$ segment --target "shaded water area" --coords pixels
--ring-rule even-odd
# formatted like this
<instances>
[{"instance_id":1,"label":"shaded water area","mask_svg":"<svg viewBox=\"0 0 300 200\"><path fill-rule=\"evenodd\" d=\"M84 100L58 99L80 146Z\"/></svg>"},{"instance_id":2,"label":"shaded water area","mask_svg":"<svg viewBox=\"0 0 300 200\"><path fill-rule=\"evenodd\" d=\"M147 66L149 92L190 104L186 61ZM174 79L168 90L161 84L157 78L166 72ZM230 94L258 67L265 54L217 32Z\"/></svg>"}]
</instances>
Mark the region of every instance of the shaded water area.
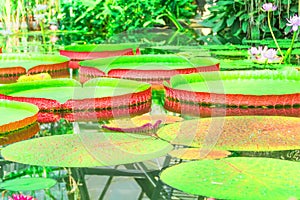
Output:
<instances>
[{"instance_id":1,"label":"shaded water area","mask_svg":"<svg viewBox=\"0 0 300 200\"><path fill-rule=\"evenodd\" d=\"M53 179L57 181L55 185L49 189L32 191L24 191L21 193L33 196L38 199L57 199L66 200L81 199L85 200L104 199L110 199L114 200L121 199L150 199L154 200L159 199L207 199L207 197L188 194L173 188L163 183L159 177L162 171L168 167L189 161L167 155L165 156L159 156L153 159L140 162L135 162L127 164L122 164L105 167L44 167L36 165L33 166L0 160L0 176L2 180L11 180L20 177L45 177ZM52 37L58 37L51 41L51 34L46 45L41 44L41 35L37 33L28 35L4 37L0 39L7 42L4 48L6 52L46 52L52 54L58 54L58 49L64 46L73 43L81 43L94 36L87 34L83 36L82 33L75 32L73 33L57 33ZM58 122L52 123L39 124L40 128L39 132L32 138L41 138L56 135L68 135L75 134L82 136L85 134L94 134L107 131L100 127L109 121L91 122L69 122L62 118ZM259 157L272 158L297 162L300 158L300 150L296 150L273 151L260 152L252 151L231 151L230 157ZM187 120L200 118L186 114L180 114L168 111L163 106L164 98L161 92L153 93L152 108L150 113L154 115L162 115L179 116ZM266 114L299 117L300 112L298 107L283 107L279 108L263 108ZM238 108L230 107L224 114L237 115L251 113L254 108ZM102 155L96 155L94 151L90 154L101 162L104 160L109 162L109 158L101 158ZM15 192L9 191L3 191L3 195L2 199L6 199ZM51 157L64 157L63 152L54 152ZM181 149L187 146L183 145L174 145L174 149ZM158 136L153 132L147 132L146 134L154 137ZM219 108L207 106L207 109L211 109L217 111ZM88 151L90 143L85 143L85 147ZM32 152L33 155L39 155L38 152ZM118 149L118 143L114 146ZM79 78L75 74L75 79ZM40 185L45 184L41 181ZM239 191L230 191L234 193ZM273 198L276 199L276 193ZM33 185L36 183L29 183Z\"/></svg>"}]
</instances>

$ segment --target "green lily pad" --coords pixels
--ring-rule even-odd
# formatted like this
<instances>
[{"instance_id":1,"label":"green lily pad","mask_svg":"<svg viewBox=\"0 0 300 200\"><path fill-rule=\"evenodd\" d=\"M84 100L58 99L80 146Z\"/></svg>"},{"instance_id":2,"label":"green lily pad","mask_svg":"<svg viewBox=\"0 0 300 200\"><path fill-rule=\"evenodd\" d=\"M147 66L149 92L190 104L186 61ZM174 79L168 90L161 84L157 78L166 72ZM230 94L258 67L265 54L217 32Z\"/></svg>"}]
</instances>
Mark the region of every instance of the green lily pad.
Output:
<instances>
[{"instance_id":1,"label":"green lily pad","mask_svg":"<svg viewBox=\"0 0 300 200\"><path fill-rule=\"evenodd\" d=\"M171 55L141 55L137 56L123 56L107 58L101 58L92 60L88 60L80 62L80 65L86 67L95 67L103 72L107 73L111 70L116 69L121 69L142 70L166 70L185 69L198 67L203 66L210 66L218 64L218 60L210 58L197 59L197 62L190 62L187 58L179 56Z\"/></svg>"},{"instance_id":2,"label":"green lily pad","mask_svg":"<svg viewBox=\"0 0 300 200\"><path fill-rule=\"evenodd\" d=\"M230 199L249 200L247 199L266 200L273 199L284 200L292 198L300 198L300 188L299 184L300 179L299 175L300 163L296 162L265 158L228 158L220 160L206 160L190 162L181 164L168 168L162 172L160 176L162 181L172 187L191 194L199 195L221 199Z\"/></svg>"},{"instance_id":3,"label":"green lily pad","mask_svg":"<svg viewBox=\"0 0 300 200\"><path fill-rule=\"evenodd\" d=\"M250 55L248 55L248 51L244 50L240 51L242 50L233 50L227 51L229 50L225 50L221 51L215 51L211 52L212 56L215 57L234 58L246 58Z\"/></svg>"},{"instance_id":4,"label":"green lily pad","mask_svg":"<svg viewBox=\"0 0 300 200\"><path fill-rule=\"evenodd\" d=\"M62 49L66 51L81 52L96 52L111 51L115 51L127 49L134 49L138 48L138 44L132 43L123 43L119 44L94 44L76 45L72 45L66 46Z\"/></svg>"},{"instance_id":5,"label":"green lily pad","mask_svg":"<svg viewBox=\"0 0 300 200\"><path fill-rule=\"evenodd\" d=\"M300 73L296 71L292 71L288 74L284 72L262 71L245 71L243 72L211 72L203 74L198 74L178 75L171 78L171 84L174 89L184 90L196 92L218 93L227 94L239 94L262 95L283 94L300 93ZM221 87L224 91L219 91Z\"/></svg>"},{"instance_id":6,"label":"green lily pad","mask_svg":"<svg viewBox=\"0 0 300 200\"><path fill-rule=\"evenodd\" d=\"M281 69L285 67L291 66L293 65L285 64L270 64L264 65L266 64L260 64L256 63L249 59L243 60L237 60L223 59L225 60L220 60L220 70L222 71L241 70L259 70L268 69L272 70L277 69Z\"/></svg>"},{"instance_id":7,"label":"green lily pad","mask_svg":"<svg viewBox=\"0 0 300 200\"><path fill-rule=\"evenodd\" d=\"M200 120L190 120L171 124L163 127L158 130L157 135L161 138L175 144L185 145L195 147L200 147L206 149L233 150L240 151L266 151L285 150L300 149L300 137L299 133L300 129L300 118L292 117L270 116L243 116L239 117L226 117L204 118Z\"/></svg>"},{"instance_id":8,"label":"green lily pad","mask_svg":"<svg viewBox=\"0 0 300 200\"><path fill-rule=\"evenodd\" d=\"M48 189L55 185L57 183L56 180L48 178L40 178L37 177L33 178L19 178L2 182L0 184L0 189L11 191L33 191L37 190Z\"/></svg>"},{"instance_id":9,"label":"green lily pad","mask_svg":"<svg viewBox=\"0 0 300 200\"><path fill-rule=\"evenodd\" d=\"M146 136L113 132L108 132L106 133L86 133L67 135L63 135L39 138L15 143L4 148L1 152L2 156L7 160L26 164L44 166L78 167L108 166L131 163L143 161L159 157L168 153L173 148L170 144L157 138Z\"/></svg>"},{"instance_id":10,"label":"green lily pad","mask_svg":"<svg viewBox=\"0 0 300 200\"><path fill-rule=\"evenodd\" d=\"M34 123L37 119L38 108L34 105L26 103L11 101L4 100L0 100L0 134L6 133L12 131L22 128L26 126Z\"/></svg>"},{"instance_id":11,"label":"green lily pad","mask_svg":"<svg viewBox=\"0 0 300 200\"><path fill-rule=\"evenodd\" d=\"M10 144L24 140L26 140L32 137L36 134L37 134L40 129L39 126L38 122L34 123L25 127L19 128L21 129L11 131L6 133L2 135L1 134L0 141L0 145L5 145Z\"/></svg>"},{"instance_id":12,"label":"green lily pad","mask_svg":"<svg viewBox=\"0 0 300 200\"><path fill-rule=\"evenodd\" d=\"M69 61L69 58L62 56L58 55L54 55L34 54L0 54L1 64L0 70L1 72L1 68L21 67L22 67L27 70L40 65L50 65L67 62Z\"/></svg>"},{"instance_id":13,"label":"green lily pad","mask_svg":"<svg viewBox=\"0 0 300 200\"><path fill-rule=\"evenodd\" d=\"M238 106L243 106L264 107L269 106L273 107L278 106L297 106L300 102L300 86L300 72L295 70L288 70L286 71L242 71L220 72L212 72L178 75L171 77L170 84L164 81L164 85L167 90L165 98L170 101L178 102L182 104L217 105L215 104Z\"/></svg>"},{"instance_id":14,"label":"green lily pad","mask_svg":"<svg viewBox=\"0 0 300 200\"><path fill-rule=\"evenodd\" d=\"M82 88L80 83L74 80L66 79L56 79L39 81L22 83L16 83L4 85L0 86L0 93L11 96L16 97L43 98L56 100L61 103L65 103L67 101L71 99L78 99L99 98L117 96L139 92L150 88L149 84L132 81L127 81L119 79L106 78L99 80L92 80L84 85Z\"/></svg>"}]
</instances>

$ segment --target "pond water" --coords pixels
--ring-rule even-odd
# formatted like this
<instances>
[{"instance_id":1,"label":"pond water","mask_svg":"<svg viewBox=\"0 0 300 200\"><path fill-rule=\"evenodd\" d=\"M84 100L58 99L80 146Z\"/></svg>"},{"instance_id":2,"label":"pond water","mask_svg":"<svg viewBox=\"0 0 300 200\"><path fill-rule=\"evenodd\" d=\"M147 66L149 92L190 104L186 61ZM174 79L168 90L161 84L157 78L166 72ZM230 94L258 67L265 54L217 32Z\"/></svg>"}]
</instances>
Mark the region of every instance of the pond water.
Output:
<instances>
[{"instance_id":1,"label":"pond water","mask_svg":"<svg viewBox=\"0 0 300 200\"><path fill-rule=\"evenodd\" d=\"M154 159L105 167L44 167L36 165L35 166L10 162L3 159L0 162L0 176L2 180L11 180L20 177L43 177L52 178L58 182L50 189L21 192L24 194L33 196L38 199L56 199L67 200L80 199L84 200L105 199L115 200L124 199L150 199L154 200L161 199L206 199L206 197L189 194L173 188L165 184L160 180L159 176L165 168L181 163L188 162L185 160L167 155L155 157ZM41 35L37 34L36 35L12 36L8 38L2 38L2 41L6 41L5 51L10 52L40 52L57 53L58 48L62 45L67 45L82 39L83 41L92 36L86 35L87 38L80 37L81 33L68 34L60 33L53 36L60 37L52 41L50 37L46 48L40 43L41 39ZM40 131L32 138L41 138L56 135L62 135L99 133L105 131L100 125L108 123L107 121L95 122L69 122L62 119L57 122L51 123L40 124ZM289 160L297 162L300 158L300 150L287 150L285 151L269 151L265 152L247 151L231 151L230 157L262 157ZM167 114L173 116L181 116L178 114L165 110L162 105L163 102L158 93L153 95L154 99L152 103L152 107L151 114ZM288 115L290 112L295 117L300 117L300 109L288 108L280 108L280 112L274 112L274 115ZM63 153L69 154L65 152L53 150L51 157L61 157ZM6 199L15 192L2 190L3 194L2 199ZM237 108L230 108L230 113L240 113ZM193 119L198 118L193 116L181 115L185 119ZM92 141L86 142L84 148L90 151L89 146ZM243 113L251 113L250 108L243 108ZM272 112L275 108L265 110L269 116ZM176 149L181 149L185 146L179 145L174 145ZM32 156L38 156L38 152L32 152ZM55 95L56 91L47 91ZM98 156L91 152L92 157ZM233 86L229 82L228 87ZM48 143L49 147L54 143ZM275 193L273 199L277 199ZM149 135L156 135L150 132ZM66 99L60 99L62 102ZM40 186L45 183L39 183ZM29 183L32 184L33 187L35 183ZM32 133L27 134L32 136ZM237 191L230 191L233 193ZM80 159L75 157L74 159Z\"/></svg>"},{"instance_id":2,"label":"pond water","mask_svg":"<svg viewBox=\"0 0 300 200\"><path fill-rule=\"evenodd\" d=\"M31 195L39 199L119 199L206 199L204 197L188 194L172 188L162 183L159 179L159 175L164 168L180 163L187 162L184 160L169 156L164 156L147 161L107 167L77 168L51 167L44 167L19 164L2 160L1 163L1 179L6 180L22 176L35 177L46 177L55 179L59 182L50 189L44 190L39 190L31 192L22 192L25 194ZM33 138L46 137L52 135L98 133L104 130L100 128L101 123L89 122L77 122L71 123L62 119L58 122L54 123L40 124L41 131ZM287 151L251 152L233 151L231 157L264 157L297 161L300 157L300 150L291 150ZM179 115L165 110L155 101L151 112L154 114L160 114ZM192 119L197 117L186 116L182 116L187 119ZM6 192L4 199L13 192ZM175 148L181 149L183 146L177 145ZM54 156L57 153L53 152ZM60 152L57 152L59 157Z\"/></svg>"}]
</instances>

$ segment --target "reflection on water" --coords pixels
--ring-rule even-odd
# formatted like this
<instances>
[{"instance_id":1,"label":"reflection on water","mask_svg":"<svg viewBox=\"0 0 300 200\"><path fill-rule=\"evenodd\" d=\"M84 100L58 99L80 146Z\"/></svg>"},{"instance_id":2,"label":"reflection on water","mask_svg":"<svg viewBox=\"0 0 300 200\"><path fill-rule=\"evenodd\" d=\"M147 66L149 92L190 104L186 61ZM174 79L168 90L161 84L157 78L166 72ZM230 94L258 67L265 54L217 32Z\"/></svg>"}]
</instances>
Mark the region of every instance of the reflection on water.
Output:
<instances>
[{"instance_id":1,"label":"reflection on water","mask_svg":"<svg viewBox=\"0 0 300 200\"><path fill-rule=\"evenodd\" d=\"M62 31L49 31L45 33L46 45L43 45L42 34L39 30L35 32L30 32L20 33L9 35L0 35L0 42L3 46L3 51L9 53L25 53L29 52L36 53L57 53L60 48L65 45L69 45L73 43L85 43L82 41L89 41L93 38L94 34L84 32L76 31L70 31L66 32Z\"/></svg>"}]
</instances>

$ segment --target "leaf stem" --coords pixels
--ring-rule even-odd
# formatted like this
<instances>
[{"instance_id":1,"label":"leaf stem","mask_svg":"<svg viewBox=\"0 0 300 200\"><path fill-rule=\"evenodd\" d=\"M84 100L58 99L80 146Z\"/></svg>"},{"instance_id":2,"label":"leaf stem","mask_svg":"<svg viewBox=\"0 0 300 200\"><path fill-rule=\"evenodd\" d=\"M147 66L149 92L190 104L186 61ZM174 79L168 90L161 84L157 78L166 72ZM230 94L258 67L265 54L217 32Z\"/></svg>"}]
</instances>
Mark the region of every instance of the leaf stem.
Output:
<instances>
[{"instance_id":1,"label":"leaf stem","mask_svg":"<svg viewBox=\"0 0 300 200\"><path fill-rule=\"evenodd\" d=\"M292 39L291 44L284 57L284 62L290 63L290 60L293 47L295 41L298 31L294 31Z\"/></svg>"},{"instance_id":2,"label":"leaf stem","mask_svg":"<svg viewBox=\"0 0 300 200\"><path fill-rule=\"evenodd\" d=\"M42 21L40 23L41 30L43 43L44 49L46 51L47 51L47 47L46 43L45 34L44 25Z\"/></svg>"},{"instance_id":3,"label":"leaf stem","mask_svg":"<svg viewBox=\"0 0 300 200\"><path fill-rule=\"evenodd\" d=\"M279 45L276 39L272 29L270 17L270 12L272 11L268 11L268 25L272 36L278 50L279 51L282 58L284 57L280 47L279 46Z\"/></svg>"}]
</instances>

